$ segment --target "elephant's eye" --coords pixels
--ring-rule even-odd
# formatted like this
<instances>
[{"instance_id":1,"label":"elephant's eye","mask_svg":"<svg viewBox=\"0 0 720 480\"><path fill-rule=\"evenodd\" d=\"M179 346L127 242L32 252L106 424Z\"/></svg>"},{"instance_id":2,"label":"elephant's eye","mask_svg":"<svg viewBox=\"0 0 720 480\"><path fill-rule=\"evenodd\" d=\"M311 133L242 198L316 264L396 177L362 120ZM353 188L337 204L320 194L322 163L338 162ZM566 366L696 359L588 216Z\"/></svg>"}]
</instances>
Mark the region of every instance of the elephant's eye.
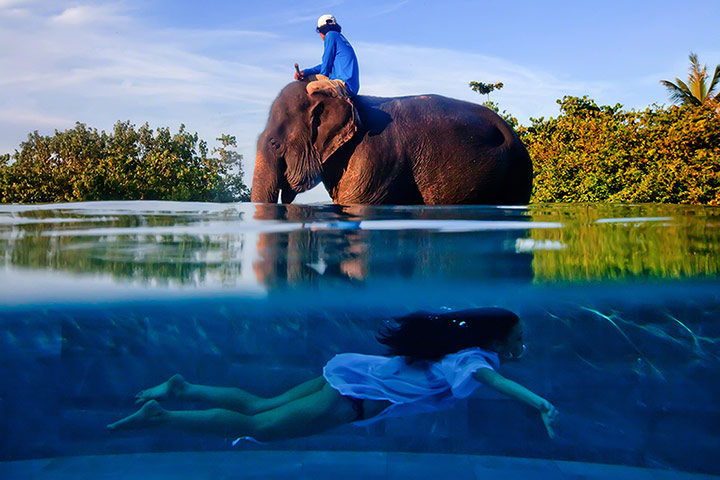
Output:
<instances>
[{"instance_id":1,"label":"elephant's eye","mask_svg":"<svg viewBox=\"0 0 720 480\"><path fill-rule=\"evenodd\" d=\"M278 150L280 147L279 143L273 138L272 137L269 141L271 148Z\"/></svg>"}]
</instances>

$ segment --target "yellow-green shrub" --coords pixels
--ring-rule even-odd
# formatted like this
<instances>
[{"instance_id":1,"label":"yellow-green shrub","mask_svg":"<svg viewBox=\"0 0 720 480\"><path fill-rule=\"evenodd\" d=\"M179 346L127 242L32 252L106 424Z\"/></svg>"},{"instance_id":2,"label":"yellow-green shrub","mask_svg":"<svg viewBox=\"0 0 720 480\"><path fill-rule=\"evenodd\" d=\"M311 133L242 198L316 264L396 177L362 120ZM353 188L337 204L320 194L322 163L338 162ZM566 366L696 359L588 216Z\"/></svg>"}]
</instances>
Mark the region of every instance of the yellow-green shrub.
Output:
<instances>
[{"instance_id":1,"label":"yellow-green shrub","mask_svg":"<svg viewBox=\"0 0 720 480\"><path fill-rule=\"evenodd\" d=\"M534 186L531 202L572 202L671 203L720 205L720 113L717 106L710 103L700 106L653 106L641 111L623 111L621 105L599 106L589 98L565 97L557 102L561 105L561 116L548 119L533 119L529 127L519 127L518 132L529 151L534 164Z\"/></svg>"}]
</instances>

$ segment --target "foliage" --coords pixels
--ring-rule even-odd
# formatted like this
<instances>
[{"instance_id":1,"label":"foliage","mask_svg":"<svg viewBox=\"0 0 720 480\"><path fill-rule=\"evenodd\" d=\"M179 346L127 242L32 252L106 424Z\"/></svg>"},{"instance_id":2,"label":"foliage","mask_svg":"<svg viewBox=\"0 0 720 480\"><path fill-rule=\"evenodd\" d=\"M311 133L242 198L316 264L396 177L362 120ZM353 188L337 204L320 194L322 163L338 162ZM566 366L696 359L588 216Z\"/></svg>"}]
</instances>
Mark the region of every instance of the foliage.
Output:
<instances>
[{"instance_id":1,"label":"foliage","mask_svg":"<svg viewBox=\"0 0 720 480\"><path fill-rule=\"evenodd\" d=\"M691 52L689 56L690 62L688 80L687 84L678 78L675 78L675 83L665 80L661 80L661 84L665 86L669 91L669 95L674 102L686 105L693 105L698 106L707 102L720 102L720 91L713 96L714 91L720 81L720 65L716 66L713 76L709 84L705 83L708 77L707 72L707 67L704 65L700 65L697 54Z\"/></svg>"},{"instance_id":2,"label":"foliage","mask_svg":"<svg viewBox=\"0 0 720 480\"><path fill-rule=\"evenodd\" d=\"M594 202L703 204L720 205L720 114L714 105L660 107L655 105L642 111L623 111L621 105L600 106L586 97L565 97L559 101L562 115L548 119L531 119L531 126L517 128L518 133L528 149L534 165L534 187L532 202Z\"/></svg>"},{"instance_id":3,"label":"foliage","mask_svg":"<svg viewBox=\"0 0 720 480\"><path fill-rule=\"evenodd\" d=\"M206 143L195 134L189 134L182 124L177 134L171 134L168 128L159 128L155 132L146 124L138 128L128 122L118 122L110 134L89 128L80 122L71 130L57 131L51 136L43 136L34 131L11 158L15 161L11 163L8 155L0 159L0 203L28 203L81 201L122 199L127 200L225 201L244 201L249 199L249 192L242 179L241 156L229 149L236 145L234 136L223 135L220 139L222 147L213 150L220 158L209 157Z\"/></svg>"},{"instance_id":4,"label":"foliage","mask_svg":"<svg viewBox=\"0 0 720 480\"><path fill-rule=\"evenodd\" d=\"M469 85L471 89L483 95L487 95L487 100L482 105L493 110L501 116L514 128L518 126L517 119L506 112L507 111L500 112L499 107L496 103L489 100L489 94L493 91L502 89L504 85L501 81L494 84L487 84L482 82L470 81Z\"/></svg>"},{"instance_id":5,"label":"foliage","mask_svg":"<svg viewBox=\"0 0 720 480\"><path fill-rule=\"evenodd\" d=\"M217 154L222 165L226 166L225 175L225 180L226 186L231 197L235 201L239 201L243 202L250 201L250 191L243 181L244 173L242 165L243 156L231 148L237 147L236 137L227 134L223 134L215 140L221 141L221 147L215 147L212 151L213 154ZM228 174L227 168L235 168L235 174Z\"/></svg>"},{"instance_id":6,"label":"foliage","mask_svg":"<svg viewBox=\"0 0 720 480\"><path fill-rule=\"evenodd\" d=\"M477 92L483 95L487 95L487 100L489 103L489 94L494 91L502 89L504 85L501 81L494 84L488 84L481 82L472 81L468 83L472 90Z\"/></svg>"}]
</instances>

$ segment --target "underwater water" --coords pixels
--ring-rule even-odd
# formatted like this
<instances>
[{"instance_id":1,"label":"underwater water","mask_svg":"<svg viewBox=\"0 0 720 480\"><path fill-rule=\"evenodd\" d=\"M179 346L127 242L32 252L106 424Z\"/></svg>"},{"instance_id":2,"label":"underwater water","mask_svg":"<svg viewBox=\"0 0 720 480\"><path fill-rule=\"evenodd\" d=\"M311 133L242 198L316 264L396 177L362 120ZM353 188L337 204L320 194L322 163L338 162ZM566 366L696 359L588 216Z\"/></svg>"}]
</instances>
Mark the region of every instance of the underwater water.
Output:
<instances>
[{"instance_id":1,"label":"underwater water","mask_svg":"<svg viewBox=\"0 0 720 480\"><path fill-rule=\"evenodd\" d=\"M386 207L315 205L206 204L161 202L98 202L90 203L0 207L0 472L19 478L42 477L48 461L136 453L118 475L149 454L166 455L177 451L186 473L202 462L247 466L253 462L292 468L311 456L322 464L350 464L358 473L373 462L396 466L396 478L416 463L420 471L461 457L474 466L478 458L515 459L528 470L527 459L557 461L568 478L593 478L566 465L600 464L648 469L666 474L720 474L720 208L649 205L538 205L527 207ZM437 311L492 305L516 311L525 321L526 358L503 366L503 373L553 402L561 412L556 439L549 440L537 413L499 395L481 392L451 410L406 418L393 418L364 428L348 425L322 435L261 445L160 429L109 433L105 425L135 411L134 394L179 372L193 383L242 387L261 395L272 395L318 375L329 358L341 352L383 353L374 335L390 318L419 310ZM427 454L443 454L429 462L416 460Z\"/></svg>"}]
</instances>

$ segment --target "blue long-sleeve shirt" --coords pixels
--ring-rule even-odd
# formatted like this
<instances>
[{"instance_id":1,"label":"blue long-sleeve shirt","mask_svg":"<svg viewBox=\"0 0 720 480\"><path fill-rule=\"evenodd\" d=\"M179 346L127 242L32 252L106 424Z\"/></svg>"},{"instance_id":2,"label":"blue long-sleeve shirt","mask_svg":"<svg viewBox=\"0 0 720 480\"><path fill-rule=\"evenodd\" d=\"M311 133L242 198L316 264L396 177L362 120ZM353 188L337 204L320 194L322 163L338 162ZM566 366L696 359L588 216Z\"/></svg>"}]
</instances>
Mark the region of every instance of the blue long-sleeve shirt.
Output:
<instances>
[{"instance_id":1,"label":"blue long-sleeve shirt","mask_svg":"<svg viewBox=\"0 0 720 480\"><path fill-rule=\"evenodd\" d=\"M352 47L345 37L341 33L334 31L330 31L325 35L324 44L324 52L321 64L303 71L307 75L321 74L333 79L338 79L344 81L349 95L353 96L357 95L359 88L359 71L357 58Z\"/></svg>"}]
</instances>

